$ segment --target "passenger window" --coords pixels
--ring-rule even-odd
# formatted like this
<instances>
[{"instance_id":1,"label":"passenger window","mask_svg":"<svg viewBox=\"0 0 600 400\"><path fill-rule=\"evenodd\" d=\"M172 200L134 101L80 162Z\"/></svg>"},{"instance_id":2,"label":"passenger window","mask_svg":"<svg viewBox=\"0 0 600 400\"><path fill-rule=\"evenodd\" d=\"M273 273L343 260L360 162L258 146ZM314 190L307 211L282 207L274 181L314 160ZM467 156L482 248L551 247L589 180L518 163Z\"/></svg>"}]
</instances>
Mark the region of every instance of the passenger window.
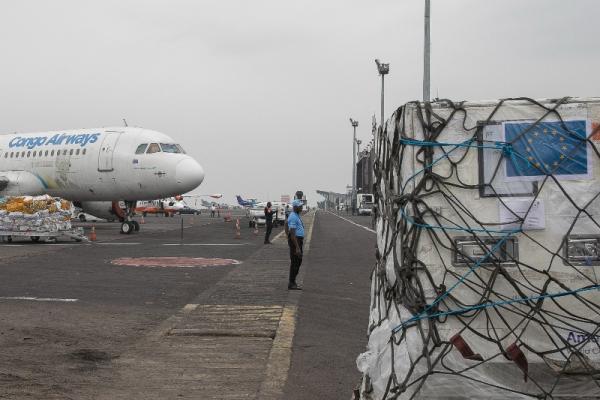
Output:
<instances>
[{"instance_id":1,"label":"passenger window","mask_svg":"<svg viewBox=\"0 0 600 400\"><path fill-rule=\"evenodd\" d=\"M79 155L80 154L80 150L79 147L76 151L76 155Z\"/></svg>"},{"instance_id":2,"label":"passenger window","mask_svg":"<svg viewBox=\"0 0 600 400\"><path fill-rule=\"evenodd\" d=\"M21 158L24 158L25 156L25 151L22 151L21 154Z\"/></svg>"},{"instance_id":3,"label":"passenger window","mask_svg":"<svg viewBox=\"0 0 600 400\"><path fill-rule=\"evenodd\" d=\"M148 148L147 153L148 154L156 153L162 151L157 143L151 143Z\"/></svg>"},{"instance_id":4,"label":"passenger window","mask_svg":"<svg viewBox=\"0 0 600 400\"><path fill-rule=\"evenodd\" d=\"M10 154L10 158L13 158L14 154L14 152L11 152Z\"/></svg>"},{"instance_id":5,"label":"passenger window","mask_svg":"<svg viewBox=\"0 0 600 400\"><path fill-rule=\"evenodd\" d=\"M27 151L27 158L29 158L31 154L31 151Z\"/></svg>"},{"instance_id":6,"label":"passenger window","mask_svg":"<svg viewBox=\"0 0 600 400\"><path fill-rule=\"evenodd\" d=\"M63 155L65 155L66 157L67 153L67 149L64 149L63 151Z\"/></svg>"},{"instance_id":7,"label":"passenger window","mask_svg":"<svg viewBox=\"0 0 600 400\"><path fill-rule=\"evenodd\" d=\"M45 156L48 156L48 150L45 151Z\"/></svg>"},{"instance_id":8,"label":"passenger window","mask_svg":"<svg viewBox=\"0 0 600 400\"><path fill-rule=\"evenodd\" d=\"M69 155L73 155L74 150L72 149L70 149L69 154Z\"/></svg>"},{"instance_id":9,"label":"passenger window","mask_svg":"<svg viewBox=\"0 0 600 400\"><path fill-rule=\"evenodd\" d=\"M145 152L147 145L145 142L144 144L140 144L137 148L135 152L135 154L143 154Z\"/></svg>"},{"instance_id":10,"label":"passenger window","mask_svg":"<svg viewBox=\"0 0 600 400\"><path fill-rule=\"evenodd\" d=\"M7 158L8 158L8 153L6 152L4 157Z\"/></svg>"},{"instance_id":11,"label":"passenger window","mask_svg":"<svg viewBox=\"0 0 600 400\"><path fill-rule=\"evenodd\" d=\"M33 151L32 157L35 157L36 155L36 151Z\"/></svg>"},{"instance_id":12,"label":"passenger window","mask_svg":"<svg viewBox=\"0 0 600 400\"><path fill-rule=\"evenodd\" d=\"M53 156L54 156L54 150L52 150L50 155Z\"/></svg>"},{"instance_id":13,"label":"passenger window","mask_svg":"<svg viewBox=\"0 0 600 400\"><path fill-rule=\"evenodd\" d=\"M84 148L82 152L83 156L84 155L86 154L86 150L88 150Z\"/></svg>"},{"instance_id":14,"label":"passenger window","mask_svg":"<svg viewBox=\"0 0 600 400\"><path fill-rule=\"evenodd\" d=\"M19 152L16 152L16 158L20 157L19 156Z\"/></svg>"}]
</instances>

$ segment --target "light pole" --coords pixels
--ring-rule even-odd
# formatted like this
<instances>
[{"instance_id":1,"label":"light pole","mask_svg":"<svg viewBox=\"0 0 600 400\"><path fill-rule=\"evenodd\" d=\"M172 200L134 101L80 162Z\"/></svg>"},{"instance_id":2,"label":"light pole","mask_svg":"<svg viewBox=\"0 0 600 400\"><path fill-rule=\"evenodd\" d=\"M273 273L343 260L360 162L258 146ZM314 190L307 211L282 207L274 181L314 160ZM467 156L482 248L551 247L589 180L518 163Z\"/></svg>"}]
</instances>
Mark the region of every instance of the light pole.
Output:
<instances>
[{"instance_id":1,"label":"light pole","mask_svg":"<svg viewBox=\"0 0 600 400\"><path fill-rule=\"evenodd\" d=\"M430 0L425 0L424 32L424 64L423 87L423 101L426 102L430 101Z\"/></svg>"},{"instance_id":2,"label":"light pole","mask_svg":"<svg viewBox=\"0 0 600 400\"><path fill-rule=\"evenodd\" d=\"M358 162L360 162L360 146L362 142L362 141L358 139L356 140L357 148L357 152ZM360 171L361 179L360 178L360 183L362 186L363 182L362 184L363 167L361 163ZM357 185L358 183L358 173L359 171L357 169ZM360 190L360 189L359 187L356 192L357 194Z\"/></svg>"},{"instance_id":3,"label":"light pole","mask_svg":"<svg viewBox=\"0 0 600 400\"><path fill-rule=\"evenodd\" d=\"M352 186L351 199L352 213L354 216L355 210L356 185L356 129L358 125L358 121L354 120L350 117L350 121L353 128L353 157L352 180Z\"/></svg>"},{"instance_id":4,"label":"light pole","mask_svg":"<svg viewBox=\"0 0 600 400\"><path fill-rule=\"evenodd\" d=\"M381 117L380 124L383 131L384 121L384 76L388 74L389 72L389 63L381 63L378 59L374 59L377 66L378 72L380 74L381 78Z\"/></svg>"}]
</instances>

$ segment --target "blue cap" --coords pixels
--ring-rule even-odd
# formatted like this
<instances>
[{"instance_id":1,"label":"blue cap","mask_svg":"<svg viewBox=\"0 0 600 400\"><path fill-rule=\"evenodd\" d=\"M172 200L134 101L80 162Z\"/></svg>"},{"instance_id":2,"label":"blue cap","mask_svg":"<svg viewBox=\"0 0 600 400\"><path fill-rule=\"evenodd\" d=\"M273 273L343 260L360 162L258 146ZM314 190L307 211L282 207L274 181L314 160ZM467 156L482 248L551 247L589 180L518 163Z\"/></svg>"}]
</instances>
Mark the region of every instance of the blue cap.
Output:
<instances>
[{"instance_id":1,"label":"blue cap","mask_svg":"<svg viewBox=\"0 0 600 400\"><path fill-rule=\"evenodd\" d=\"M297 199L295 199L294 201L293 199L292 206L295 207L301 207L303 206L303 202L301 200Z\"/></svg>"}]
</instances>

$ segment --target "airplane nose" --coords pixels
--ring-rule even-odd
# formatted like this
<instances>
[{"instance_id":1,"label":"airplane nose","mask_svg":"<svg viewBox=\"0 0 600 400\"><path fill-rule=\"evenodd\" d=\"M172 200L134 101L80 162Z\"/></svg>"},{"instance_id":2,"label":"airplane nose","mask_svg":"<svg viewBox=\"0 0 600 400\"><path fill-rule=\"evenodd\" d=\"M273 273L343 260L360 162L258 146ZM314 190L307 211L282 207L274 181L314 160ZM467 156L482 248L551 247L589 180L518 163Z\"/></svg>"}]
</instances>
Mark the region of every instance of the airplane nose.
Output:
<instances>
[{"instance_id":1,"label":"airplane nose","mask_svg":"<svg viewBox=\"0 0 600 400\"><path fill-rule=\"evenodd\" d=\"M177 184L183 189L182 192L191 191L202 183L205 175L204 171L200 164L191 158L186 158L178 163L176 166L176 176Z\"/></svg>"}]
</instances>

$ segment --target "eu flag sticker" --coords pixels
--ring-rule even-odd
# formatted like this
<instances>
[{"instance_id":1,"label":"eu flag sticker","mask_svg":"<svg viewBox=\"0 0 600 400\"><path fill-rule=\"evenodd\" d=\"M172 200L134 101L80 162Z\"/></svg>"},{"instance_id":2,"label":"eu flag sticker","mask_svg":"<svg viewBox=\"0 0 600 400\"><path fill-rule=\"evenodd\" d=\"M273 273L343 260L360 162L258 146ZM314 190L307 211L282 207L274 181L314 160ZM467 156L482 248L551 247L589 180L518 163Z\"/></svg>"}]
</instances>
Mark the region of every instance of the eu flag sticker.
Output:
<instances>
[{"instance_id":1,"label":"eu flag sticker","mask_svg":"<svg viewBox=\"0 0 600 400\"><path fill-rule=\"evenodd\" d=\"M504 153L506 173L506 181L526 181L539 180L548 175L553 175L560 179L591 179L591 158L586 140L589 129L589 123L585 120L572 120L562 122L558 121L546 122L504 122L504 140L508 145Z\"/></svg>"}]
</instances>

